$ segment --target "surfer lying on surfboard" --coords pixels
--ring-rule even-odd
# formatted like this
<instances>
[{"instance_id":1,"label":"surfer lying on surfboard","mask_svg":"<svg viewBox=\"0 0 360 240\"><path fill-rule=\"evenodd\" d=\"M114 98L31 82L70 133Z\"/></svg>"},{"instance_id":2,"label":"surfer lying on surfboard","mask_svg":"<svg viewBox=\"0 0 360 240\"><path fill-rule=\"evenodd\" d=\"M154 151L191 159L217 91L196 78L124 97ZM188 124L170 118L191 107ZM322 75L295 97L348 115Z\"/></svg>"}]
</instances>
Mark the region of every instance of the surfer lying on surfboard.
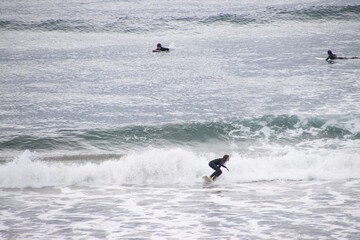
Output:
<instances>
[{"instance_id":1,"label":"surfer lying on surfboard","mask_svg":"<svg viewBox=\"0 0 360 240\"><path fill-rule=\"evenodd\" d=\"M163 47L162 46L159 42L157 45L157 48L154 50L152 51L155 52L168 51L171 49Z\"/></svg>"},{"instance_id":2,"label":"surfer lying on surfboard","mask_svg":"<svg viewBox=\"0 0 360 240\"><path fill-rule=\"evenodd\" d=\"M223 167L227 169L229 172L229 170L225 165L226 162L230 160L230 156L228 155L224 155L223 158L215 159L209 162L209 166L216 171L210 176L210 179L213 181L222 174L222 172L220 168Z\"/></svg>"},{"instance_id":3,"label":"surfer lying on surfboard","mask_svg":"<svg viewBox=\"0 0 360 240\"><path fill-rule=\"evenodd\" d=\"M328 58L327 56L326 61L338 59L360 59L359 57L353 57L349 58L345 57L339 57L335 54L333 54L331 50L328 50Z\"/></svg>"}]
</instances>

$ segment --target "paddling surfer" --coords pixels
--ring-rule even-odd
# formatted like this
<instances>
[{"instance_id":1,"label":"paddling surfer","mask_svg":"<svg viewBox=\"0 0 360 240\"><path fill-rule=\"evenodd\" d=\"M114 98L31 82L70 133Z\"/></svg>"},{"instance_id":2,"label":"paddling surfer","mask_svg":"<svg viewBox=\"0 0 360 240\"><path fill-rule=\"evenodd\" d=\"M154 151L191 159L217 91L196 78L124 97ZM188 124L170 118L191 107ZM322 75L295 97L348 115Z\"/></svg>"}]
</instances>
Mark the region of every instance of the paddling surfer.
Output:
<instances>
[{"instance_id":1,"label":"paddling surfer","mask_svg":"<svg viewBox=\"0 0 360 240\"><path fill-rule=\"evenodd\" d=\"M154 51L153 49L153 52L168 51L171 49L163 47L162 46L159 42L157 45L157 47Z\"/></svg>"},{"instance_id":2,"label":"paddling surfer","mask_svg":"<svg viewBox=\"0 0 360 240\"><path fill-rule=\"evenodd\" d=\"M360 59L359 57L353 57L349 58L345 57L339 57L330 50L328 50L328 58L327 56L326 61L338 59Z\"/></svg>"}]
</instances>

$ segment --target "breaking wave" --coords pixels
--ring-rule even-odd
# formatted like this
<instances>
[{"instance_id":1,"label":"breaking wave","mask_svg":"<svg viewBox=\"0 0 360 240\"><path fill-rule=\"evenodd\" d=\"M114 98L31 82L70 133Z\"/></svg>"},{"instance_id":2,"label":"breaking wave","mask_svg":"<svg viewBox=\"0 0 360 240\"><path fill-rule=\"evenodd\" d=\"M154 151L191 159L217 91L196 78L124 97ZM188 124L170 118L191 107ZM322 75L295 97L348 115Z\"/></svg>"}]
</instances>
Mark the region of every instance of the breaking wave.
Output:
<instances>
[{"instance_id":1,"label":"breaking wave","mask_svg":"<svg viewBox=\"0 0 360 240\"><path fill-rule=\"evenodd\" d=\"M173 184L178 185L197 184L202 183L201 176L210 175L212 171L208 166L208 161L220 156L213 153L200 154L180 148L160 149L153 148L138 152L130 152L124 156L109 156L107 160L97 161L48 161L37 159L36 154L27 150L19 157L13 161L0 165L0 187L11 188L33 187L35 188L48 187L103 185L154 185L159 186ZM360 162L358 158L359 154L352 151L323 150L317 151L299 151L291 147L286 149L273 148L270 155L264 156L254 156L232 152L230 161L227 165L231 172L225 172L219 180L219 184L282 180L286 181L339 180L356 179L360 178Z\"/></svg>"}]
</instances>

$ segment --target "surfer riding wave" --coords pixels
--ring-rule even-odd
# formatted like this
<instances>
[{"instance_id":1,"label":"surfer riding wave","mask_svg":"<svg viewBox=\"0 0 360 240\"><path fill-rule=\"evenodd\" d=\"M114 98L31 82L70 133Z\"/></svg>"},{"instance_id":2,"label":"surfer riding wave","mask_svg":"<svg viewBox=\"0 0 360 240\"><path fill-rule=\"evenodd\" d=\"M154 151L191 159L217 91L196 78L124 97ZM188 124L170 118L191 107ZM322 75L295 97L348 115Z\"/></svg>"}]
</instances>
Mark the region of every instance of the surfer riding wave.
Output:
<instances>
[{"instance_id":1,"label":"surfer riding wave","mask_svg":"<svg viewBox=\"0 0 360 240\"><path fill-rule=\"evenodd\" d=\"M222 170L219 168L223 167L227 169L229 172L229 170L225 165L226 162L230 160L230 156L228 155L224 155L223 158L215 159L209 162L209 166L216 171L210 176L210 179L214 181L214 180L222 174Z\"/></svg>"}]
</instances>

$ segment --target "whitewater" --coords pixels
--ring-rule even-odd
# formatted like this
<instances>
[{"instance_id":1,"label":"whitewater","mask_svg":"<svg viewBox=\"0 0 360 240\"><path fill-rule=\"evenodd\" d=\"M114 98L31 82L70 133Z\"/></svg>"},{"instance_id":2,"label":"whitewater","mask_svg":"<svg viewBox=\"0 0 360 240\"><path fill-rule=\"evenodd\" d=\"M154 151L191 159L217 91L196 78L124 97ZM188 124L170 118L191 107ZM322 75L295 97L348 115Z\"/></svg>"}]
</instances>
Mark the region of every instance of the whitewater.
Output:
<instances>
[{"instance_id":1,"label":"whitewater","mask_svg":"<svg viewBox=\"0 0 360 240\"><path fill-rule=\"evenodd\" d=\"M157 239L352 240L360 239L360 59L325 61L328 49L342 57L360 57L360 6L358 1L317 0L229 1L123 1L43 0L34 2L16 1L0 1L0 239L77 239ZM231 155L227 170L212 184L203 183L202 176L213 173L208 162L225 154ZM169 48L169 52L153 53L157 43Z\"/></svg>"}]
</instances>

